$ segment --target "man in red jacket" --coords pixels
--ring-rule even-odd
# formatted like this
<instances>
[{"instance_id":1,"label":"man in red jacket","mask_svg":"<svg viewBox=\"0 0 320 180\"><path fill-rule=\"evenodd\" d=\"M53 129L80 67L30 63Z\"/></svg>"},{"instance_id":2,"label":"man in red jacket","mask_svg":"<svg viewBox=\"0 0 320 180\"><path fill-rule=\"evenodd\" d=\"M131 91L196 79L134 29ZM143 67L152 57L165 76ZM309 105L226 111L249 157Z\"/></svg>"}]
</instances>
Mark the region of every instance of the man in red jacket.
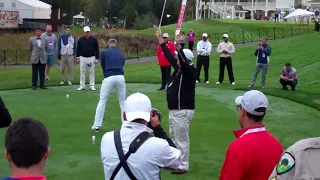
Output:
<instances>
[{"instance_id":1,"label":"man in red jacket","mask_svg":"<svg viewBox=\"0 0 320 180\"><path fill-rule=\"evenodd\" d=\"M157 50L156 54L158 59L158 63L161 69L162 79L162 86L157 90L164 90L166 86L170 81L171 73L171 65L164 55L162 49L160 45L159 44ZM163 35L163 39L169 49L174 56L175 56L175 46L173 42L169 41L169 37L168 33L164 33Z\"/></svg>"},{"instance_id":2,"label":"man in red jacket","mask_svg":"<svg viewBox=\"0 0 320 180\"><path fill-rule=\"evenodd\" d=\"M267 131L262 122L268 107L268 99L262 92L255 90L246 92L243 96L237 97L235 101L237 105L237 109L239 112L239 122L242 129L234 131L234 133L237 138L229 147L226 154L225 161L223 165L220 177L220 180L264 180L268 179L275 166L278 162L283 152L283 148L277 139Z\"/></svg>"}]
</instances>

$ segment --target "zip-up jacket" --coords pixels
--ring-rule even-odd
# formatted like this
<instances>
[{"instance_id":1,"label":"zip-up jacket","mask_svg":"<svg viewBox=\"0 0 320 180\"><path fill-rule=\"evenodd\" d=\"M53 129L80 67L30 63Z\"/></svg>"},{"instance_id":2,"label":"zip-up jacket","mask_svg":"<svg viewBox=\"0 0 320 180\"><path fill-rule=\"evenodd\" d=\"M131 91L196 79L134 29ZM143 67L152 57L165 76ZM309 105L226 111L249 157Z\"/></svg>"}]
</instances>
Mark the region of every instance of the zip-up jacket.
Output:
<instances>
[{"instance_id":1,"label":"zip-up jacket","mask_svg":"<svg viewBox=\"0 0 320 180\"><path fill-rule=\"evenodd\" d=\"M156 55L157 55L158 62L159 66L164 67L169 66L171 65L167 58L165 56L162 47L161 49L161 45L159 45L157 49ZM173 43L169 41L166 44L166 45L170 51L172 55L175 55L175 51L176 49L174 43Z\"/></svg>"},{"instance_id":2,"label":"zip-up jacket","mask_svg":"<svg viewBox=\"0 0 320 180\"><path fill-rule=\"evenodd\" d=\"M1 97L0 98L0 128L7 127L11 124L12 120L11 116L3 101Z\"/></svg>"},{"instance_id":3,"label":"zip-up jacket","mask_svg":"<svg viewBox=\"0 0 320 180\"><path fill-rule=\"evenodd\" d=\"M161 47L165 56L175 70L172 76L172 81L169 85L167 89L167 101L169 110L175 110L186 109L195 110L195 90L196 84L195 86L196 76L196 69L193 64L193 63L186 59L183 49L178 52L178 56L180 67L177 63L178 60L174 57L164 42Z\"/></svg>"},{"instance_id":4,"label":"zip-up jacket","mask_svg":"<svg viewBox=\"0 0 320 180\"><path fill-rule=\"evenodd\" d=\"M256 50L254 54L256 57L257 55L257 63L266 64L270 63L269 62L269 57L271 54L271 47L269 45L265 44L261 46L263 47L263 48L259 50Z\"/></svg>"},{"instance_id":5,"label":"zip-up jacket","mask_svg":"<svg viewBox=\"0 0 320 180\"><path fill-rule=\"evenodd\" d=\"M75 55L76 51L76 41L74 37L70 35L71 36L69 36L65 34L63 35L61 35L61 36L58 43L58 55Z\"/></svg>"}]
</instances>

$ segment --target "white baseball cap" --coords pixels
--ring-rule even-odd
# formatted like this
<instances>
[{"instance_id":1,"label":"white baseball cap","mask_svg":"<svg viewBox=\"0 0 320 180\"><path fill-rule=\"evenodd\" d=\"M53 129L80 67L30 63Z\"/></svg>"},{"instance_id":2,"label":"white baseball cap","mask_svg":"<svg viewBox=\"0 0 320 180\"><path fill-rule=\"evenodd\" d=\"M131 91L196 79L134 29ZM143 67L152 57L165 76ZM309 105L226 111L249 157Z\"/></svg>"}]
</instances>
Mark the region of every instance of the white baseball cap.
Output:
<instances>
[{"instance_id":1,"label":"white baseball cap","mask_svg":"<svg viewBox=\"0 0 320 180\"><path fill-rule=\"evenodd\" d=\"M163 36L163 38L168 38L169 36L169 34L168 33L164 33Z\"/></svg>"},{"instance_id":2,"label":"white baseball cap","mask_svg":"<svg viewBox=\"0 0 320 180\"><path fill-rule=\"evenodd\" d=\"M90 27L88 26L86 26L83 28L84 32L90 32Z\"/></svg>"},{"instance_id":3,"label":"white baseball cap","mask_svg":"<svg viewBox=\"0 0 320 180\"><path fill-rule=\"evenodd\" d=\"M224 34L223 37L224 38L229 38L228 34Z\"/></svg>"},{"instance_id":4,"label":"white baseball cap","mask_svg":"<svg viewBox=\"0 0 320 180\"><path fill-rule=\"evenodd\" d=\"M133 94L126 98L124 111L126 116L126 120L131 122L137 119L142 119L148 122L150 121L150 114L152 110L152 106L149 97L144 94L138 92Z\"/></svg>"},{"instance_id":5,"label":"white baseball cap","mask_svg":"<svg viewBox=\"0 0 320 180\"><path fill-rule=\"evenodd\" d=\"M183 49L183 51L187 59L192 62L192 60L194 57L194 56L193 52L189 49Z\"/></svg>"},{"instance_id":6,"label":"white baseball cap","mask_svg":"<svg viewBox=\"0 0 320 180\"><path fill-rule=\"evenodd\" d=\"M253 115L262 116L266 113L264 112L258 112L255 110L262 107L267 109L269 104L267 97L261 92L256 90L252 90L247 92L242 96L238 96L235 100L235 102L237 105L241 105L244 110L249 113Z\"/></svg>"},{"instance_id":7,"label":"white baseball cap","mask_svg":"<svg viewBox=\"0 0 320 180\"><path fill-rule=\"evenodd\" d=\"M203 33L202 36L203 37L208 37L208 34L207 33Z\"/></svg>"}]
</instances>

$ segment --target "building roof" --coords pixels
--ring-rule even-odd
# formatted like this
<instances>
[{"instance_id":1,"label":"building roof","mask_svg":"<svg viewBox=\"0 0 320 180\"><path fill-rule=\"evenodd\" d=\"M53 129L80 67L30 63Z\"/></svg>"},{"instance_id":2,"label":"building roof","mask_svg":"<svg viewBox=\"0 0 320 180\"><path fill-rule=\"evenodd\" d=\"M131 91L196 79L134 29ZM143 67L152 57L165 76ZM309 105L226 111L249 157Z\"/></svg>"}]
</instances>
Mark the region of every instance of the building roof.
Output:
<instances>
[{"instance_id":1,"label":"building roof","mask_svg":"<svg viewBox=\"0 0 320 180\"><path fill-rule=\"evenodd\" d=\"M235 10L236 11L245 11L246 12L241 5L236 5L234 6Z\"/></svg>"},{"instance_id":2,"label":"building roof","mask_svg":"<svg viewBox=\"0 0 320 180\"><path fill-rule=\"evenodd\" d=\"M73 17L73 18L78 19L85 19L85 17L83 15L79 14L74 16Z\"/></svg>"},{"instance_id":3,"label":"building roof","mask_svg":"<svg viewBox=\"0 0 320 180\"><path fill-rule=\"evenodd\" d=\"M52 6L48 4L38 0L16 0L19 2L35 8L40 8L51 9Z\"/></svg>"}]
</instances>

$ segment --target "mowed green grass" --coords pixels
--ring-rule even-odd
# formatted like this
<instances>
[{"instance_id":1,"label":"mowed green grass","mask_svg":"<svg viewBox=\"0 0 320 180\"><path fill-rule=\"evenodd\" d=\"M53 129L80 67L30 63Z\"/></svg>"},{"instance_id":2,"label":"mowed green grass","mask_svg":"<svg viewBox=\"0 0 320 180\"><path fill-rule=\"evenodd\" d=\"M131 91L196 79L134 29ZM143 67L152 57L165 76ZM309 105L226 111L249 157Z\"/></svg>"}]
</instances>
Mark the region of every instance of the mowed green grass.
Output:
<instances>
[{"instance_id":1,"label":"mowed green grass","mask_svg":"<svg viewBox=\"0 0 320 180\"><path fill-rule=\"evenodd\" d=\"M32 91L27 89L8 91L0 91L0 94L7 104L15 119L24 116L30 116L42 120L48 127L51 139L51 154L46 167L46 174L49 179L57 180L64 179L103 179L103 169L100 161L99 142L104 132L119 129L121 123L119 106L116 94L112 94L108 102L102 132L97 134L97 145L93 147L91 143L91 128L99 96L99 92L84 91L80 92L75 91L77 86L65 86L61 87L51 87L47 90ZM320 66L318 50L319 34L311 34L288 39L269 42L273 51L268 74L266 88L261 90L268 95L270 106L265 122L268 129L278 138L285 148L300 139L319 136L317 128L320 124L320 105L314 104L313 99L320 98L319 88L320 88L319 74L318 70ZM234 102L234 98L248 90L247 87L250 82L255 64L254 50L256 46L237 48L233 61L236 83L235 87L230 85L226 76L223 85L215 85L218 75L218 57L214 51L211 56L210 75L210 84L198 84L196 91L196 112L190 128L191 145L190 166L190 173L182 176L172 176L169 171L162 170L163 179L218 179L227 147L235 138L231 130L239 128L237 114ZM168 131L168 111L166 107L165 92L157 92L160 80L160 70L156 62L141 64L129 64L125 66L128 95L135 92L141 92L146 94L151 98L153 107L160 109L164 116L163 125ZM0 71L1 90L30 87L31 71L24 69L9 69ZM279 73L286 61L291 61L298 72L299 82L296 92L283 91L279 83ZM0 175L9 175L10 171L3 156L0 160ZM49 85L55 85L59 83L58 69L54 69ZM97 67L97 82L101 82L102 78L101 69ZM79 69L75 69L75 82L78 82ZM6 129L0 129L0 134L2 138ZM259 89L260 75L255 88ZM70 95L69 101L66 100L66 94Z\"/></svg>"},{"instance_id":2,"label":"mowed green grass","mask_svg":"<svg viewBox=\"0 0 320 180\"><path fill-rule=\"evenodd\" d=\"M117 97L114 93L111 97L106 108L106 119L103 126L102 132L96 134L97 138L97 146L91 146L91 127L99 95L99 92L84 91L80 92L74 91L74 87L56 87L46 91L17 90L1 92L1 95L5 100L15 119L22 116L30 116L42 120L49 129L51 144L51 154L48 160L45 172L49 180L72 179L82 180L89 179L103 179L103 171L100 159L100 149L99 145L101 137L105 132L119 129L120 125L120 112ZM190 174L181 176L172 176L169 171L163 170L162 173L163 179L208 179L217 179L224 159L225 152L230 142L235 139L231 130L239 128L236 109L234 103L234 98L244 92L240 91L227 90L199 87L197 90L196 107L196 112L190 128L191 145L190 168ZM316 110L312 108L280 98L269 96L270 104L270 109L267 117L265 123L267 127L282 143L286 147L299 139L314 136L318 136L318 131L315 127L320 126L320 113ZM153 106L160 109L164 116L163 125L167 129L168 119L167 117L168 111L166 107L165 92L156 92L157 85L143 84L127 84L128 94L136 92L142 92L146 94L151 98ZM10 171L3 156L0 159L1 175L9 175ZM69 102L66 99L65 94L70 94ZM1 130L1 136L2 138L5 130ZM0 150L3 151L3 145Z\"/></svg>"}]
</instances>

